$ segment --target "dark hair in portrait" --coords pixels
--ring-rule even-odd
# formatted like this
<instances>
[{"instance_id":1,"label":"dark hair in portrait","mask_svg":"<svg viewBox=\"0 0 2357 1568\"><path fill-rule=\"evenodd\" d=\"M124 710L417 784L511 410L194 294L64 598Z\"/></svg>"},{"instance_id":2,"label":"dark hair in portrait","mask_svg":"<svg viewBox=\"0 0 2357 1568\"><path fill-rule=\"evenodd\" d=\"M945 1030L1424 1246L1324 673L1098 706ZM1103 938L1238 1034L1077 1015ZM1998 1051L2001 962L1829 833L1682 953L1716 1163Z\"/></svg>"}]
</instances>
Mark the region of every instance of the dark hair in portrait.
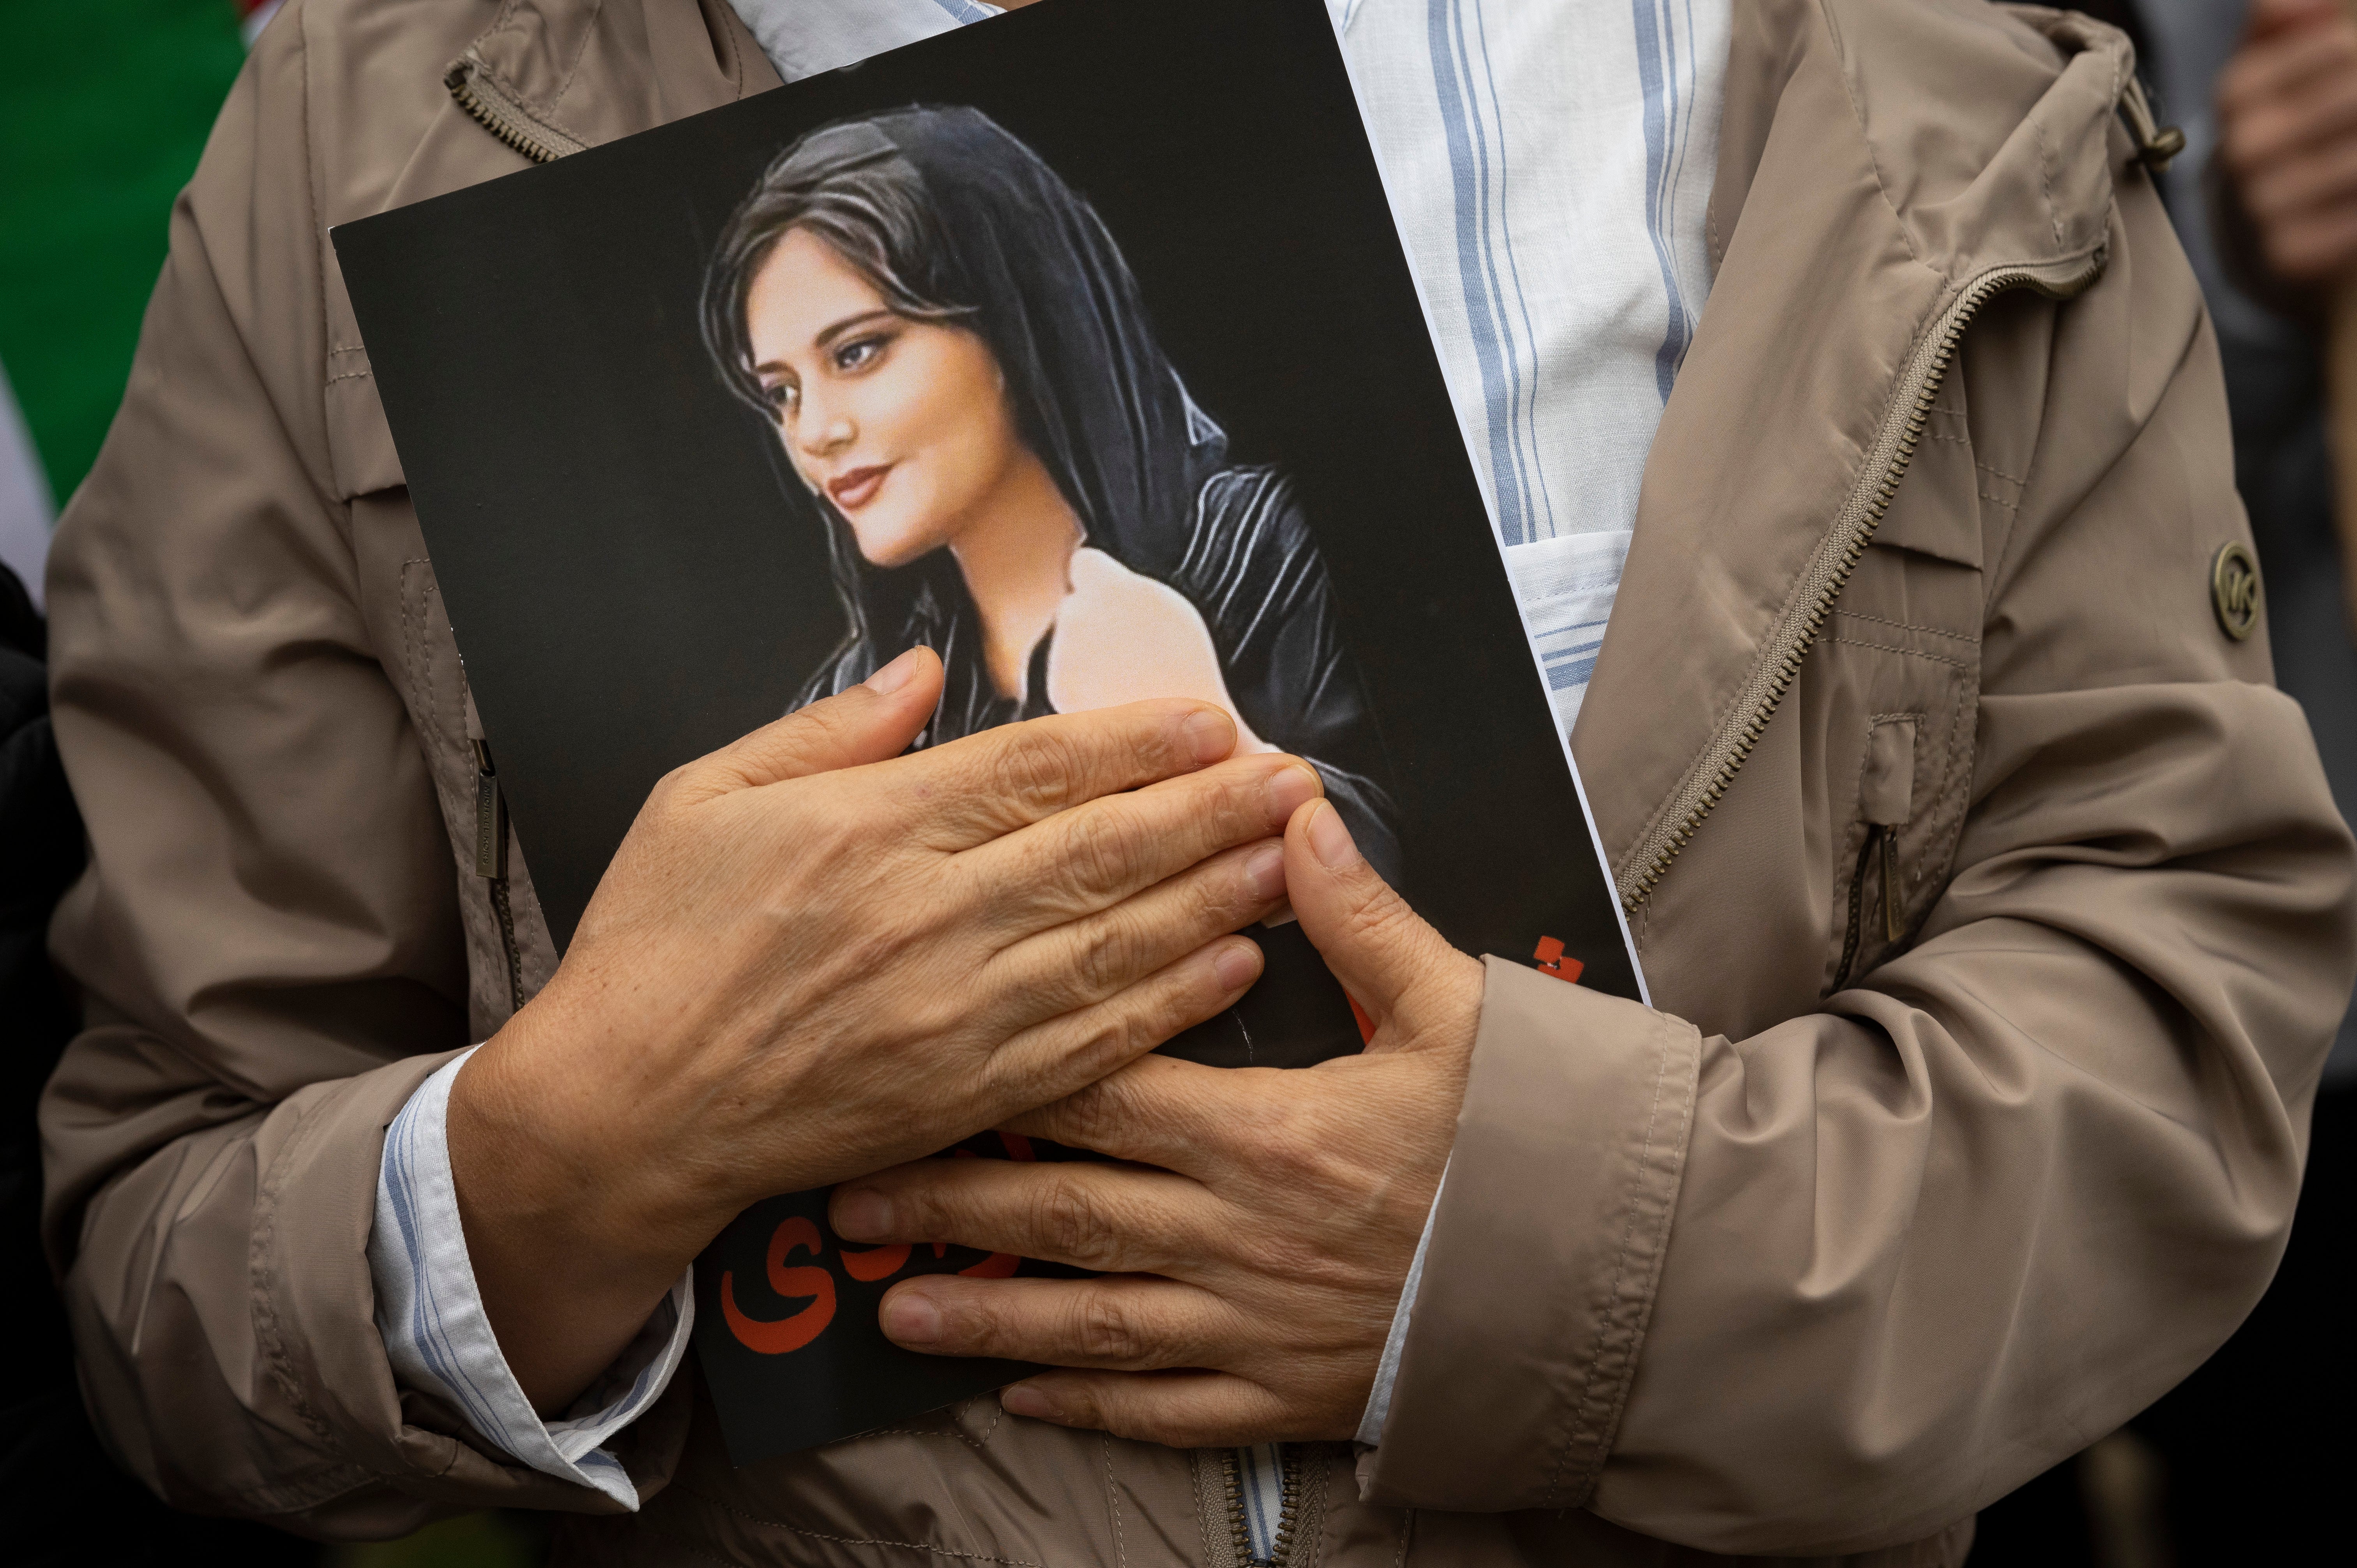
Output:
<instances>
[{"instance_id":1,"label":"dark hair in portrait","mask_svg":"<svg viewBox=\"0 0 2357 1568\"><path fill-rule=\"evenodd\" d=\"M917 745L940 744L1006 722L1155 693L1209 696L1239 719L1245 744L1309 758L1370 860L1396 878L1400 856L1384 748L1354 661L1342 639L1327 571L1287 478L1275 467L1232 462L1224 432L1193 400L1158 343L1132 272L1092 208L1026 145L974 108L915 108L832 124L802 136L774 159L735 210L713 252L701 299L704 337L725 384L758 415L787 465L782 504L825 532L846 634L802 688L805 703L856 684L911 645L934 648L948 671L942 706Z\"/></svg>"}]
</instances>

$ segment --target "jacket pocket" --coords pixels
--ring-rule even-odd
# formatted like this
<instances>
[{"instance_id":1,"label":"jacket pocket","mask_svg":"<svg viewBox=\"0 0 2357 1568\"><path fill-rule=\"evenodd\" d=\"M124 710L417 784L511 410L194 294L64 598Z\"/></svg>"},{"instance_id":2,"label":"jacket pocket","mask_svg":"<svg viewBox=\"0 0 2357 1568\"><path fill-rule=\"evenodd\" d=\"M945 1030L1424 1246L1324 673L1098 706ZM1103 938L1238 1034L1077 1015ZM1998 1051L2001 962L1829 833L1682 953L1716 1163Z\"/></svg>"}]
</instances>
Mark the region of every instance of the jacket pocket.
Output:
<instances>
[{"instance_id":1,"label":"jacket pocket","mask_svg":"<svg viewBox=\"0 0 2357 1568\"><path fill-rule=\"evenodd\" d=\"M1822 648L1825 729L1830 892L1824 994L1854 983L1906 946L1944 886L1969 791L1973 731L1977 711L1977 642L1961 634L1861 609L1837 612Z\"/></svg>"}]
</instances>

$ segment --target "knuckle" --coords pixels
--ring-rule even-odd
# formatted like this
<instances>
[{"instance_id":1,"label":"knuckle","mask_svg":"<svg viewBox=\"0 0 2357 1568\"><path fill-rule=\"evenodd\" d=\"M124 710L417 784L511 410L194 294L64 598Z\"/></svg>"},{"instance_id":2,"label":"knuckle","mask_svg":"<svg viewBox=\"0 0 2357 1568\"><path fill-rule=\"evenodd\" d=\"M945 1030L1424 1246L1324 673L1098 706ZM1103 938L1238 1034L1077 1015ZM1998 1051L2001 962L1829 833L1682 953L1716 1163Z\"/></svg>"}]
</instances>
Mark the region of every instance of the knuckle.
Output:
<instances>
[{"instance_id":1,"label":"knuckle","mask_svg":"<svg viewBox=\"0 0 2357 1568\"><path fill-rule=\"evenodd\" d=\"M1083 762L1079 747L1054 725L1036 724L1018 726L1007 734L992 764L993 781L998 792L1031 812L1043 813L1056 810L1072 796L1074 780L1082 775Z\"/></svg>"},{"instance_id":2,"label":"knuckle","mask_svg":"<svg viewBox=\"0 0 2357 1568\"><path fill-rule=\"evenodd\" d=\"M1147 1337L1133 1316L1111 1292L1092 1288L1080 1298L1073 1337L1082 1354L1092 1361L1125 1364L1144 1359L1148 1350Z\"/></svg>"},{"instance_id":3,"label":"knuckle","mask_svg":"<svg viewBox=\"0 0 2357 1568\"><path fill-rule=\"evenodd\" d=\"M1070 1096L1061 1107L1060 1122L1070 1139L1086 1144L1103 1141L1125 1120L1119 1090L1111 1079L1098 1079ZM1098 1034L1116 1044L1125 1042L1131 1031L1127 1026L1116 1023Z\"/></svg>"},{"instance_id":4,"label":"knuckle","mask_svg":"<svg viewBox=\"0 0 2357 1568\"><path fill-rule=\"evenodd\" d=\"M1140 825L1130 813L1114 810L1091 810L1074 814L1065 838L1064 852L1067 868L1073 880L1089 892L1103 894L1125 886L1146 845Z\"/></svg>"},{"instance_id":5,"label":"knuckle","mask_svg":"<svg viewBox=\"0 0 2357 1568\"><path fill-rule=\"evenodd\" d=\"M1076 1070L1095 1074L1110 1071L1150 1049L1161 1037L1132 1009L1122 1005L1096 1008L1074 1040L1068 1058ZM1109 1132L1110 1119L1100 1118Z\"/></svg>"},{"instance_id":6,"label":"knuckle","mask_svg":"<svg viewBox=\"0 0 2357 1568\"><path fill-rule=\"evenodd\" d=\"M1067 1179L1048 1183L1037 1201L1036 1230L1054 1255L1084 1267L1102 1268L1110 1264L1115 1249L1114 1234L1098 1208L1084 1190Z\"/></svg>"},{"instance_id":7,"label":"knuckle","mask_svg":"<svg viewBox=\"0 0 2357 1568\"><path fill-rule=\"evenodd\" d=\"M1114 916L1100 920L1080 940L1080 948L1074 958L1073 972L1083 993L1091 997L1103 996L1125 987L1138 971L1142 943L1134 922L1125 917Z\"/></svg>"}]
</instances>

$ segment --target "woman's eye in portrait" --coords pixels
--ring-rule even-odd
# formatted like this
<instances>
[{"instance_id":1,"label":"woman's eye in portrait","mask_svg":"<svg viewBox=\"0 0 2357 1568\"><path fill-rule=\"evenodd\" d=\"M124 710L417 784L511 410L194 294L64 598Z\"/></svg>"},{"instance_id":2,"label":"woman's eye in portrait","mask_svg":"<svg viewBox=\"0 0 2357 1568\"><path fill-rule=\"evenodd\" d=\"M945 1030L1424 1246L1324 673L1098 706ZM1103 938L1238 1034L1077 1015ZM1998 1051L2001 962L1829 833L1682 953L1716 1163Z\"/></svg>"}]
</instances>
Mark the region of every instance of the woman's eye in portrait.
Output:
<instances>
[{"instance_id":1,"label":"woman's eye in portrait","mask_svg":"<svg viewBox=\"0 0 2357 1568\"><path fill-rule=\"evenodd\" d=\"M764 384L763 396L778 420L781 422L799 409L800 389L798 382L788 379Z\"/></svg>"},{"instance_id":2,"label":"woman's eye in portrait","mask_svg":"<svg viewBox=\"0 0 2357 1568\"><path fill-rule=\"evenodd\" d=\"M888 333L877 333L862 337L838 346L833 352L833 365L837 373L849 374L868 369L882 356L890 342L891 335Z\"/></svg>"}]
</instances>

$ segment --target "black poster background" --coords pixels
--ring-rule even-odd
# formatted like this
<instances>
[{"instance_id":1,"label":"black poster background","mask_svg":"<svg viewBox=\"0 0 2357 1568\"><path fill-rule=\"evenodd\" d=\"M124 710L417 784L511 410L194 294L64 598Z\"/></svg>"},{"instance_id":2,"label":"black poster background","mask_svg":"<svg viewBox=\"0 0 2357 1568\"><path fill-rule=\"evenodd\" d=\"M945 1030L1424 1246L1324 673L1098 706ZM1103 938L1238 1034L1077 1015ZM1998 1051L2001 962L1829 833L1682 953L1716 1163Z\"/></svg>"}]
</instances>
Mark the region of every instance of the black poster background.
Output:
<instances>
[{"instance_id":1,"label":"black poster background","mask_svg":"<svg viewBox=\"0 0 2357 1568\"><path fill-rule=\"evenodd\" d=\"M1409 889L1419 910L1460 948L1529 961L1542 936L1560 938L1596 989L1635 997L1637 977L1466 453L1322 0L1200 0L1183 6L1048 0L1024 10L536 168L339 228L333 236L375 377L550 929L562 947L649 789L663 772L777 717L843 631L819 532L786 527L772 439L723 389L698 335L697 292L717 231L772 156L804 131L841 118L917 103L975 105L1031 146L1093 204L1135 271L1162 343L1242 462L1279 461L1290 474L1317 539L1391 759ZM780 1319L807 1302L770 1294L762 1252L782 1217L823 1215L823 1194L759 1205L716 1242L700 1269L698 1348L738 1462L871 1428L1004 1382L1015 1369L899 1353L875 1329L875 1303L889 1283L852 1281L824 1237L839 1308L826 1337L805 1352L757 1357L728 1335L712 1294L725 1269L747 1314ZM1358 1047L1346 1006L1297 929L1262 935L1272 967L1247 1015L1274 1058L1299 1064ZM973 1266L979 1254L920 1251L902 1273Z\"/></svg>"}]
</instances>

